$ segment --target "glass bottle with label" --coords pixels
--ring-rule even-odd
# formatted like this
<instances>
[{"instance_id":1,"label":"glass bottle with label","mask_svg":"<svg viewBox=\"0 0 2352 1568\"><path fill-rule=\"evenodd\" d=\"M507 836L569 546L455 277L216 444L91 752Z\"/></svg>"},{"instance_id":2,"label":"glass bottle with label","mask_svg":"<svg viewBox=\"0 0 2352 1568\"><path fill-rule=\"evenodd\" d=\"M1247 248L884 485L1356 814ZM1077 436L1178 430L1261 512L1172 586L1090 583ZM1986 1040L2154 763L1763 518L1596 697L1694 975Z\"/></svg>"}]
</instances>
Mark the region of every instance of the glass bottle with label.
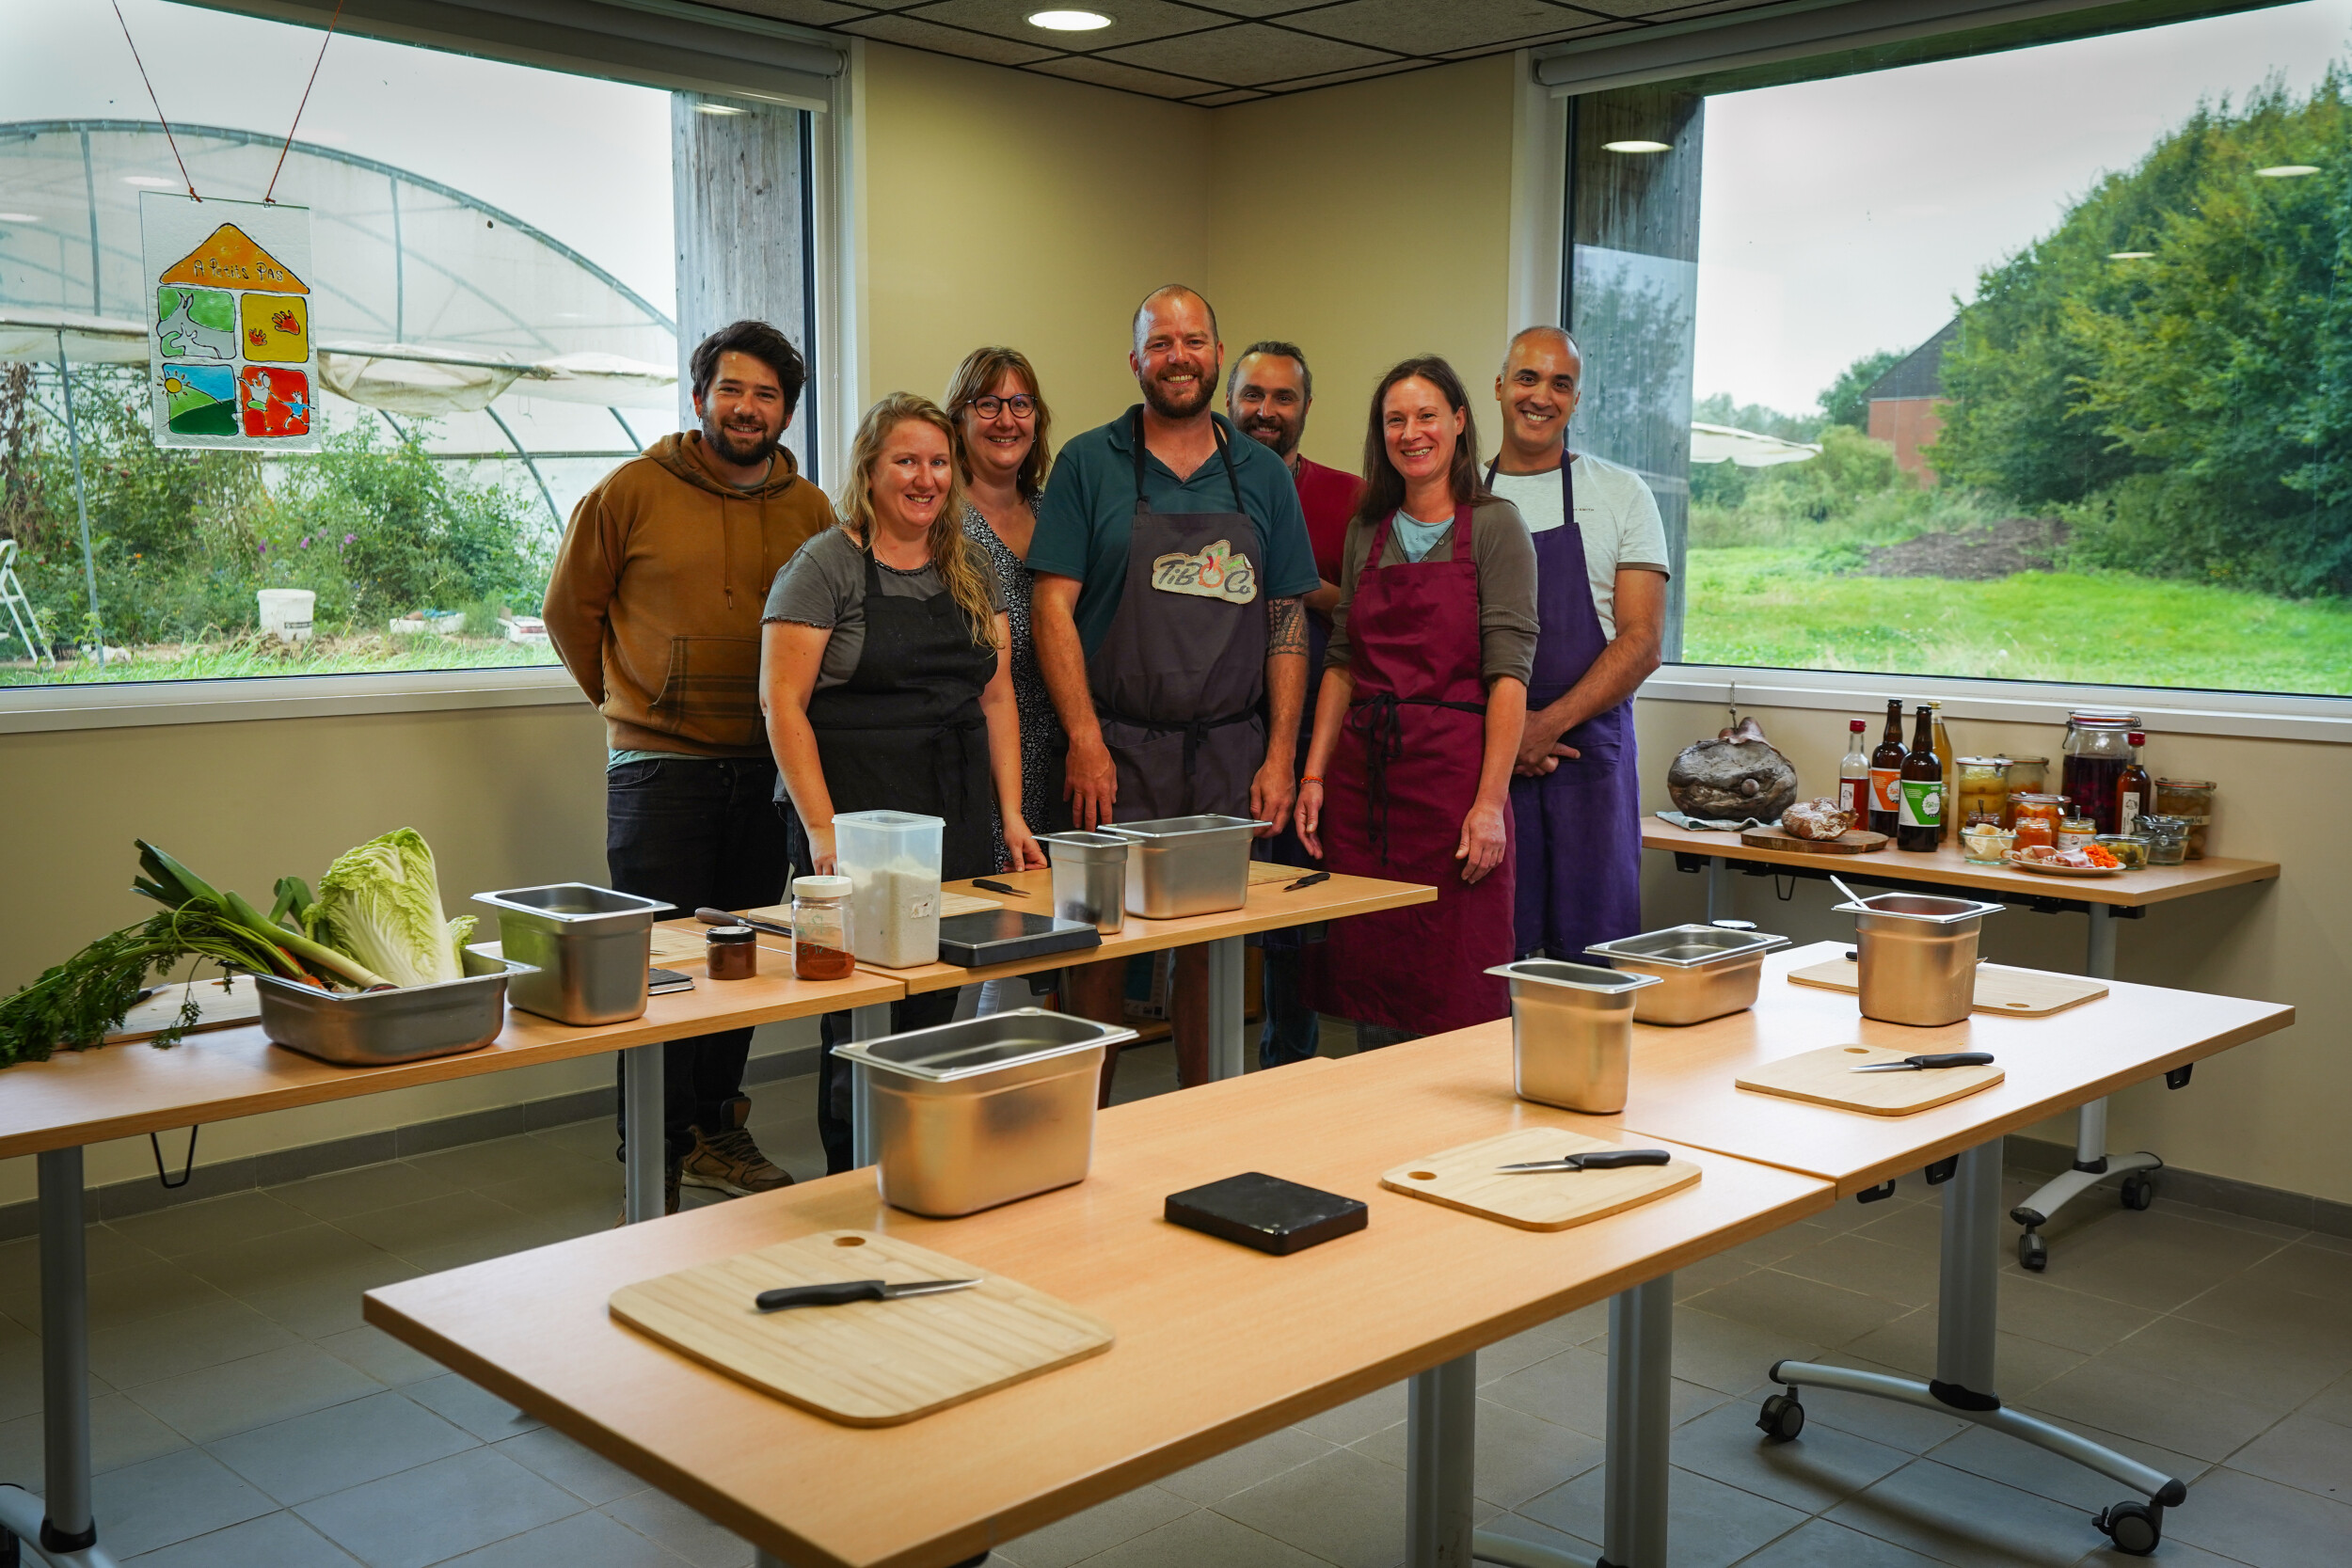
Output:
<instances>
[{"instance_id":1,"label":"glass bottle with label","mask_svg":"<svg viewBox=\"0 0 2352 1568\"><path fill-rule=\"evenodd\" d=\"M1934 750L1932 709L1925 703L1917 705L1913 745L1900 768L1899 820L1895 846L1899 850L1932 853L1939 847L1943 811L1943 766Z\"/></svg>"},{"instance_id":2,"label":"glass bottle with label","mask_svg":"<svg viewBox=\"0 0 2352 1568\"><path fill-rule=\"evenodd\" d=\"M1849 725L1850 736L1848 749L1840 763L1837 802L1840 809L1851 814L1854 826L1867 826L1870 803L1870 759L1865 744L1866 723L1861 720L1852 720Z\"/></svg>"},{"instance_id":3,"label":"glass bottle with label","mask_svg":"<svg viewBox=\"0 0 2352 1568\"><path fill-rule=\"evenodd\" d=\"M2129 732L2130 757L2118 781L2117 833L2135 834L2138 817L2152 811L2154 798L2153 780L2138 756L2146 742L2146 735L2140 731Z\"/></svg>"},{"instance_id":4,"label":"glass bottle with label","mask_svg":"<svg viewBox=\"0 0 2352 1568\"><path fill-rule=\"evenodd\" d=\"M1929 705L1931 711L1933 749L1942 770L1943 797L1947 806L1939 832L1941 838L1947 840L1953 836L1952 828L1958 815L1950 808L1958 794L1957 758L1945 724L1941 701L1931 701Z\"/></svg>"},{"instance_id":5,"label":"glass bottle with label","mask_svg":"<svg viewBox=\"0 0 2352 1568\"><path fill-rule=\"evenodd\" d=\"M1867 827L1872 832L1893 836L1898 830L1899 812L1899 776L1907 755L1902 743L1900 700L1889 700L1883 735L1869 762L1871 798Z\"/></svg>"}]
</instances>

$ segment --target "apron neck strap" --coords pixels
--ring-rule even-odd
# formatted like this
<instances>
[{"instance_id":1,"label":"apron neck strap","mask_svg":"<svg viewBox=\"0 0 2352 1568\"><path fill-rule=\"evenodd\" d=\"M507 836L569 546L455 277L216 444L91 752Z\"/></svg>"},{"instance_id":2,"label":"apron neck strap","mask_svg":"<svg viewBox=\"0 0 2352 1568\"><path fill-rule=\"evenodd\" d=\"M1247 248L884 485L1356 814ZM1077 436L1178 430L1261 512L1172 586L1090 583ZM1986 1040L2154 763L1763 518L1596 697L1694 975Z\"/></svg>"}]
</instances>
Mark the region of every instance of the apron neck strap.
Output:
<instances>
[{"instance_id":1,"label":"apron neck strap","mask_svg":"<svg viewBox=\"0 0 2352 1568\"><path fill-rule=\"evenodd\" d=\"M1472 505L1460 502L1454 512L1455 540L1454 560L1472 561ZM1362 570L1369 571L1383 569L1382 559L1392 530L1395 511L1381 518L1376 528Z\"/></svg>"},{"instance_id":2,"label":"apron neck strap","mask_svg":"<svg viewBox=\"0 0 2352 1568\"><path fill-rule=\"evenodd\" d=\"M1148 453L1145 436L1142 405L1131 409L1129 418L1135 481L1135 512L1147 515L1152 510L1146 495L1146 464ZM1223 428L1212 411L1210 417L1212 432L1233 500L1235 514L1248 515L1239 494L1237 478Z\"/></svg>"},{"instance_id":3,"label":"apron neck strap","mask_svg":"<svg viewBox=\"0 0 2352 1568\"><path fill-rule=\"evenodd\" d=\"M1564 513L1564 523L1574 525L1574 514L1572 456L1564 440L1562 455L1558 467L1562 483ZM1490 490L1498 473L1500 457L1489 462L1486 474L1486 484Z\"/></svg>"}]
</instances>

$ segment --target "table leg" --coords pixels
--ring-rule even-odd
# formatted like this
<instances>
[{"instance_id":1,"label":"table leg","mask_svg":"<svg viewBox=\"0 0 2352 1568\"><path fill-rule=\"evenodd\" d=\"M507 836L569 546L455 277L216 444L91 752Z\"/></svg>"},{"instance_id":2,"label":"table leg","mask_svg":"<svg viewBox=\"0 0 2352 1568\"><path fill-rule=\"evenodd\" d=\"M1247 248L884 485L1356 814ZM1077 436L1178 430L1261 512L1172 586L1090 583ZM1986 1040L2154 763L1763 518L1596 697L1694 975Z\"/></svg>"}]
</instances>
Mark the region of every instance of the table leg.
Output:
<instances>
[{"instance_id":1,"label":"table leg","mask_svg":"<svg viewBox=\"0 0 2352 1568\"><path fill-rule=\"evenodd\" d=\"M1470 1568L1472 1536L1472 1483L1475 1449L1476 1353L1472 1353L1412 1376L1408 1384L1406 1568Z\"/></svg>"},{"instance_id":2,"label":"table leg","mask_svg":"<svg viewBox=\"0 0 2352 1568\"><path fill-rule=\"evenodd\" d=\"M1245 990L1245 942L1239 936L1216 940L1205 944L1207 951L1207 1003L1210 1016L1209 1043L1210 1073L1213 1080L1240 1077L1245 1072L1244 1049L1247 1031Z\"/></svg>"},{"instance_id":3,"label":"table leg","mask_svg":"<svg viewBox=\"0 0 2352 1568\"><path fill-rule=\"evenodd\" d=\"M0 1487L0 1526L38 1558L59 1568L113 1568L114 1558L98 1546L92 1506L88 1376L88 1333L83 1155L78 1147L38 1154L45 1497L38 1499L16 1486Z\"/></svg>"},{"instance_id":4,"label":"table leg","mask_svg":"<svg viewBox=\"0 0 2352 1568\"><path fill-rule=\"evenodd\" d=\"M658 1042L622 1051L625 1142L625 1217L629 1224L662 1217L665 1212L666 1120L664 1069L665 1044Z\"/></svg>"},{"instance_id":5,"label":"table leg","mask_svg":"<svg viewBox=\"0 0 2352 1568\"><path fill-rule=\"evenodd\" d=\"M853 1160L856 1168L871 1166L877 1159L876 1140L872 1121L870 1088L867 1072L864 1065L852 1063L850 1083ZM890 1004L882 1003L851 1008L852 1041L859 1042L882 1038L892 1033Z\"/></svg>"},{"instance_id":6,"label":"table leg","mask_svg":"<svg viewBox=\"0 0 2352 1568\"><path fill-rule=\"evenodd\" d=\"M1667 1550L1673 1303L1673 1275L1668 1275L1615 1295L1611 1299L1607 1453L1602 1568L1667 1568Z\"/></svg>"},{"instance_id":7,"label":"table leg","mask_svg":"<svg viewBox=\"0 0 2352 1568\"><path fill-rule=\"evenodd\" d=\"M1808 1386L1837 1389L1902 1402L1976 1422L2074 1461L2140 1493L2149 1502L2126 1501L2103 1512L2093 1523L2127 1552L2141 1556L2159 1540L2162 1511L2185 1500L2185 1483L2046 1421L2004 1409L1994 1390L2002 1140L1997 1138L1962 1153L1943 1200L1936 1377L1929 1383L1848 1369L1790 1361L1775 1363L1766 1375L1788 1391L1767 1398L1757 1424L1772 1443L1792 1440L1804 1426L1798 1389Z\"/></svg>"},{"instance_id":8,"label":"table leg","mask_svg":"<svg viewBox=\"0 0 2352 1568\"><path fill-rule=\"evenodd\" d=\"M1718 919L1731 918L1734 914L1730 869L1730 862L1725 856L1708 857L1705 878L1706 887L1706 917L1710 923ZM1581 957L1571 956L1570 961L1584 961Z\"/></svg>"}]
</instances>

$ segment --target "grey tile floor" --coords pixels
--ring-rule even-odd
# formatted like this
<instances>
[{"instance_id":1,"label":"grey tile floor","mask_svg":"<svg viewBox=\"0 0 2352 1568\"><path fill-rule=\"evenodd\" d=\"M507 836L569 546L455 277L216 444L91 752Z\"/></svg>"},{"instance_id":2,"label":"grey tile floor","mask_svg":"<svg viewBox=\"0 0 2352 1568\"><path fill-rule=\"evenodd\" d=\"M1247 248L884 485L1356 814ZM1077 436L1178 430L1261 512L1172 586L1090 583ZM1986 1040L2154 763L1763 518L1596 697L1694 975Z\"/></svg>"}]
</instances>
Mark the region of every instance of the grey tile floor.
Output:
<instances>
[{"instance_id":1,"label":"grey tile floor","mask_svg":"<svg viewBox=\"0 0 2352 1568\"><path fill-rule=\"evenodd\" d=\"M362 1289L599 1229L613 1220L620 1186L610 1127L592 1122L202 1202L90 1229L98 1515L105 1544L139 1568L741 1568L746 1544L359 1321ZM1815 1392L1802 1440L1767 1449L1751 1424L1765 1368L1787 1354L1923 1375L1933 1359L1937 1196L1913 1180L1883 1204L1840 1207L1683 1272L1677 1284L1674 1568L1898 1568L2107 1563L2088 1514L2124 1495L2119 1486L2009 1439L1930 1413ZM2285 1568L2352 1562L2352 1243L2173 1204L2125 1213L2103 1192L2054 1225L2046 1275L2003 1274L2000 1390L2010 1402L2075 1426L2191 1481L2189 1503L2169 1514L2159 1562ZM1402 1555L1405 1395L1401 1386L1361 1399L1011 1543L994 1556L1001 1568L1390 1568ZM1482 1354L1476 1492L1482 1527L1593 1552L1599 1527L1606 1312L1596 1306ZM40 1485L38 1261L31 1240L0 1245L0 1480ZM804 1079L760 1088L753 1129L772 1156L803 1178L821 1169ZM1120 1074L1122 1101L1173 1086L1168 1050L1136 1051Z\"/></svg>"}]
</instances>

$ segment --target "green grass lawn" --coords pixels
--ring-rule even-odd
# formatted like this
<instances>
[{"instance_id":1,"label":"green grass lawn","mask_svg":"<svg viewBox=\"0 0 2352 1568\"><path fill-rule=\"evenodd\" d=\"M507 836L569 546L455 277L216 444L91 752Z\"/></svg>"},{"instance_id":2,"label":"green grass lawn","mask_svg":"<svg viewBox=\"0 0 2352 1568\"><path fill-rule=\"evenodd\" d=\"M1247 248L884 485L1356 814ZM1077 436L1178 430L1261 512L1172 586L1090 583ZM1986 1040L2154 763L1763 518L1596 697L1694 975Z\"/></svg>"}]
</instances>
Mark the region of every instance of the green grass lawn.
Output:
<instances>
[{"instance_id":1,"label":"green grass lawn","mask_svg":"<svg viewBox=\"0 0 2352 1568\"><path fill-rule=\"evenodd\" d=\"M1992 582L1833 576L1803 549L1738 547L1690 550L1683 659L1689 662L2340 695L2352 693L2352 606L2340 601L2294 602L2250 593L2110 573L2023 573Z\"/></svg>"},{"instance_id":2,"label":"green grass lawn","mask_svg":"<svg viewBox=\"0 0 2352 1568\"><path fill-rule=\"evenodd\" d=\"M95 663L79 661L40 671L21 663L0 666L0 686L57 685L350 673L548 665L557 662L552 649L489 640L421 635L417 637L327 640L292 645L245 639L217 644L131 649L128 661L111 661L103 669Z\"/></svg>"}]
</instances>

